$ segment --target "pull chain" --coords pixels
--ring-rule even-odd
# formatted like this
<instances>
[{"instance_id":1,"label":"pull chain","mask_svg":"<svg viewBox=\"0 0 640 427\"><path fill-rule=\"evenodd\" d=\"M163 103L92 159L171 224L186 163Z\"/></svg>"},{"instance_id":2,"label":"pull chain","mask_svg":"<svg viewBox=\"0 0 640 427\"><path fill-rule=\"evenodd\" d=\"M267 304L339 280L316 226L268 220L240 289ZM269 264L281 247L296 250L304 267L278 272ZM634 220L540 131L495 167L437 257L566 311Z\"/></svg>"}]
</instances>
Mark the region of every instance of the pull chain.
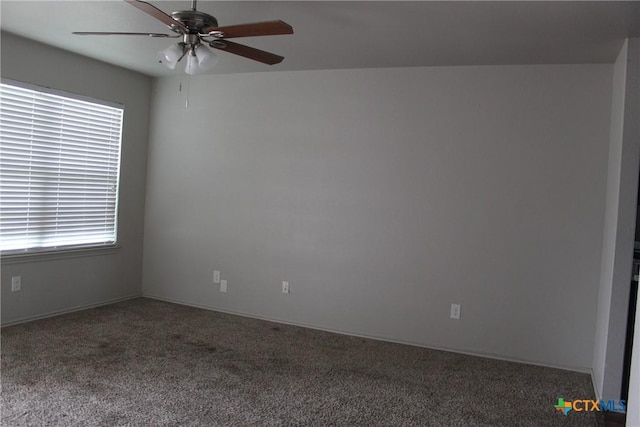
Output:
<instances>
[{"instance_id":1,"label":"pull chain","mask_svg":"<svg viewBox=\"0 0 640 427\"><path fill-rule=\"evenodd\" d=\"M190 75L187 75L186 88L186 92L185 109L188 109L189 107L190 84ZM183 79L185 74L181 74L181 77L179 85L179 92L182 92L183 86Z\"/></svg>"},{"instance_id":2,"label":"pull chain","mask_svg":"<svg viewBox=\"0 0 640 427\"><path fill-rule=\"evenodd\" d=\"M189 107L190 86L190 80L191 76L189 75L187 75L187 87L186 94L185 109L188 109Z\"/></svg>"}]
</instances>

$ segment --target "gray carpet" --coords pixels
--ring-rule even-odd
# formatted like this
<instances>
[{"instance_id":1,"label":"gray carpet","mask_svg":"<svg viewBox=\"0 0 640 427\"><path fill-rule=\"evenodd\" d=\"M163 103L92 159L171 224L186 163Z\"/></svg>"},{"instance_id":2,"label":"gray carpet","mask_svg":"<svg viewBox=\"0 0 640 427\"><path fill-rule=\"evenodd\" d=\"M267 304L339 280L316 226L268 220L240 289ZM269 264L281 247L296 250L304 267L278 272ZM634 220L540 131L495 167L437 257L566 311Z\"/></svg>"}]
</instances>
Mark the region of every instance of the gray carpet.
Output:
<instances>
[{"instance_id":1,"label":"gray carpet","mask_svg":"<svg viewBox=\"0 0 640 427\"><path fill-rule=\"evenodd\" d=\"M594 398L589 376L567 371L488 359L341 335L224 314L141 298L121 303L1 329L2 426L114 426L119 425L214 426L239 425L360 426L535 426L598 425L602 422L596 414L571 412L565 417L553 408L559 396L568 400Z\"/></svg>"}]
</instances>

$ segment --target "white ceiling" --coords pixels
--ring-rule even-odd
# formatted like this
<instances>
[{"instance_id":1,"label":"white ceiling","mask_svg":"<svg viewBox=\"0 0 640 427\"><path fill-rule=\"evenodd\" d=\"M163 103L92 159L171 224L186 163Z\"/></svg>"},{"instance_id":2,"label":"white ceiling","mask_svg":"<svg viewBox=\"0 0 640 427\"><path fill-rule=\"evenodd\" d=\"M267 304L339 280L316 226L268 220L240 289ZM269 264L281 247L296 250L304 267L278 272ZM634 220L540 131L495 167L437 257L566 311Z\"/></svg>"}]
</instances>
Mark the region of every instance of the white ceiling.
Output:
<instances>
[{"instance_id":1,"label":"white ceiling","mask_svg":"<svg viewBox=\"0 0 640 427\"><path fill-rule=\"evenodd\" d=\"M295 34L291 35L238 39L234 41L285 56L283 63L270 67L221 51L221 61L211 73L253 72L258 71L456 65L581 63L613 62L625 37L640 37L640 1L289 1L201 1L197 3L198 10L214 15L221 26L234 24L281 19L293 26ZM156 61L156 52L178 40L135 36L75 36L71 31L114 31L169 32L164 25L123 1L15 1L1 0L0 5L0 29L153 76L171 75L181 71L167 69ZM191 0L149 2L166 12L189 9Z\"/></svg>"}]
</instances>

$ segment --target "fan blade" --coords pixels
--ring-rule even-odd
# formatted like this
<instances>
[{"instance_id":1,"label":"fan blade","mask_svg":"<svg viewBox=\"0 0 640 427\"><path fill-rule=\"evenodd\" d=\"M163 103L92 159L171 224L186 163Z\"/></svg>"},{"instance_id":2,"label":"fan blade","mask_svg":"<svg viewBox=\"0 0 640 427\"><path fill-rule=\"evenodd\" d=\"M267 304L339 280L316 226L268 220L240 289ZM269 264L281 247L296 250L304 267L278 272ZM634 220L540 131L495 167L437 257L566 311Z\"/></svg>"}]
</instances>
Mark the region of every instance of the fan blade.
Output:
<instances>
[{"instance_id":1,"label":"fan blade","mask_svg":"<svg viewBox=\"0 0 640 427\"><path fill-rule=\"evenodd\" d=\"M281 63L284 57L268 52L226 40L223 41L214 41L210 43L211 47L231 53L269 65Z\"/></svg>"},{"instance_id":2,"label":"fan blade","mask_svg":"<svg viewBox=\"0 0 640 427\"><path fill-rule=\"evenodd\" d=\"M74 32L71 34L80 35L136 35L152 37L174 38L181 37L178 35L172 35L157 33L148 33L126 32Z\"/></svg>"},{"instance_id":3,"label":"fan blade","mask_svg":"<svg viewBox=\"0 0 640 427\"><path fill-rule=\"evenodd\" d=\"M188 28L180 22L174 19L169 15L152 5L146 2L139 0L124 0L129 4L148 14L153 17L167 25L173 29L176 28L185 34L189 32Z\"/></svg>"},{"instance_id":4,"label":"fan blade","mask_svg":"<svg viewBox=\"0 0 640 427\"><path fill-rule=\"evenodd\" d=\"M216 37L227 39L227 38L250 37L257 36L276 35L293 34L293 28L288 24L282 21L279 20L275 21L270 21L235 25L222 27L208 28L204 29L201 33L208 33ZM223 33L220 35L217 33Z\"/></svg>"}]
</instances>

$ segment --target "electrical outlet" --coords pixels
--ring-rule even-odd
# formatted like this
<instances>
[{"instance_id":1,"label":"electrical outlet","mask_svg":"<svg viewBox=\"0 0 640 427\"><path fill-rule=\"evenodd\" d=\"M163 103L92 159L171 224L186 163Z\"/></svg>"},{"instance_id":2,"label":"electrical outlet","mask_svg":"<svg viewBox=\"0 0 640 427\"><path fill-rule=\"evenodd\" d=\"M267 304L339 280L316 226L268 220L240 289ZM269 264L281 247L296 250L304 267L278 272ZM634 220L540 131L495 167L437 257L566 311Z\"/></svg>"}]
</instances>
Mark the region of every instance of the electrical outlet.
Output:
<instances>
[{"instance_id":1,"label":"electrical outlet","mask_svg":"<svg viewBox=\"0 0 640 427\"><path fill-rule=\"evenodd\" d=\"M282 284L282 293L288 294L289 292L290 294L290 289L289 282L285 281L283 281Z\"/></svg>"},{"instance_id":2,"label":"electrical outlet","mask_svg":"<svg viewBox=\"0 0 640 427\"><path fill-rule=\"evenodd\" d=\"M213 283L220 283L221 278L220 277L220 271L214 270L213 273Z\"/></svg>"},{"instance_id":3,"label":"electrical outlet","mask_svg":"<svg viewBox=\"0 0 640 427\"><path fill-rule=\"evenodd\" d=\"M226 293L227 291L227 280L221 280L220 283L220 292Z\"/></svg>"},{"instance_id":4,"label":"electrical outlet","mask_svg":"<svg viewBox=\"0 0 640 427\"><path fill-rule=\"evenodd\" d=\"M21 290L21 276L13 276L11 279L11 290L12 292L16 292Z\"/></svg>"},{"instance_id":5,"label":"electrical outlet","mask_svg":"<svg viewBox=\"0 0 640 427\"><path fill-rule=\"evenodd\" d=\"M459 304L452 304L451 307L450 318L453 319L460 319L461 307L461 305Z\"/></svg>"}]
</instances>

